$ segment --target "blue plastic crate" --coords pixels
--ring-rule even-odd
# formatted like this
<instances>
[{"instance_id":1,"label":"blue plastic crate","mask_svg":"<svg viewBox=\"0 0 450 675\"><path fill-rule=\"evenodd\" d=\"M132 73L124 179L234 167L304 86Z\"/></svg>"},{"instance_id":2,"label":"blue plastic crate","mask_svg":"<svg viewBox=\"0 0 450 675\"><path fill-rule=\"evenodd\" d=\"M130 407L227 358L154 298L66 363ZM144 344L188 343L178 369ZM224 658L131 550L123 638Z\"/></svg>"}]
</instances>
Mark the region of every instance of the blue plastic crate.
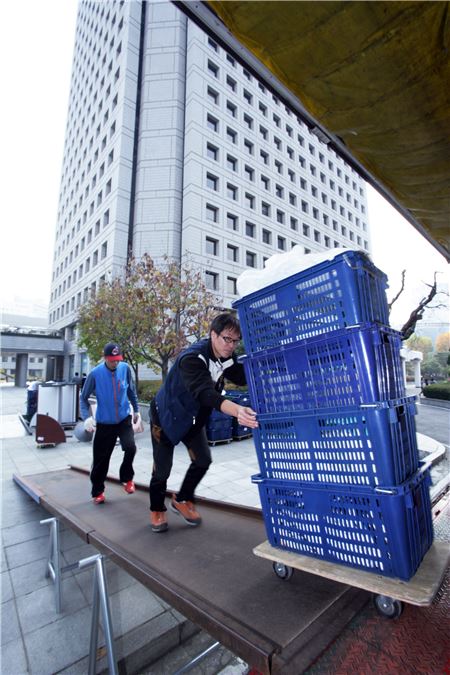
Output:
<instances>
[{"instance_id":1,"label":"blue plastic crate","mask_svg":"<svg viewBox=\"0 0 450 675\"><path fill-rule=\"evenodd\" d=\"M255 475L252 480L258 484L266 530L271 545L283 549L387 576L408 580L413 576L432 543L433 537L429 491L430 478L428 471L420 470L410 480L388 492L378 492L379 489L343 488L335 487L331 489L264 479Z\"/></svg>"},{"instance_id":2,"label":"blue plastic crate","mask_svg":"<svg viewBox=\"0 0 450 675\"><path fill-rule=\"evenodd\" d=\"M389 312L386 294L387 276L375 266L363 252L349 251L338 255L332 260L321 263L248 295L232 304L238 311L246 353L251 354L358 324L376 322L389 325Z\"/></svg>"},{"instance_id":3,"label":"blue plastic crate","mask_svg":"<svg viewBox=\"0 0 450 675\"><path fill-rule=\"evenodd\" d=\"M353 485L371 487L400 484L406 480L417 470L419 463L415 422L416 407L414 396L402 399L379 403L372 407L347 408L343 410L325 410L286 416L276 415L262 415L258 417L259 426L253 433L255 446L260 469L263 476L270 479L345 486Z\"/></svg>"},{"instance_id":4,"label":"blue plastic crate","mask_svg":"<svg viewBox=\"0 0 450 675\"><path fill-rule=\"evenodd\" d=\"M209 443L224 442L228 442L232 440L232 426L230 422L229 427L211 428L206 428L207 439Z\"/></svg>"},{"instance_id":5,"label":"blue plastic crate","mask_svg":"<svg viewBox=\"0 0 450 675\"><path fill-rule=\"evenodd\" d=\"M207 441L212 442L227 441L232 439L232 428L233 420L230 416L225 414L220 411L213 409L207 422L206 429Z\"/></svg>"},{"instance_id":6,"label":"blue plastic crate","mask_svg":"<svg viewBox=\"0 0 450 675\"><path fill-rule=\"evenodd\" d=\"M295 345L242 357L244 364L252 406L257 413L282 413L330 407L356 406L405 396L404 378L400 356L401 336L398 332L372 324L361 328L350 328L334 332L330 335L310 339Z\"/></svg>"}]
</instances>

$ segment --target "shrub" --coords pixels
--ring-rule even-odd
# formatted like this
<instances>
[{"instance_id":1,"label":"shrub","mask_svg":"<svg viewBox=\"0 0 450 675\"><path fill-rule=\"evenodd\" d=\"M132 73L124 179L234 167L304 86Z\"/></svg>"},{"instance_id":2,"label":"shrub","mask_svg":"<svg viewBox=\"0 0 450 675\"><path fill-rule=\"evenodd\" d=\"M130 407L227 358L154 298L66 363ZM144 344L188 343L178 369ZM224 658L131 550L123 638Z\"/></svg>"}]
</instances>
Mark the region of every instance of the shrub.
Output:
<instances>
[{"instance_id":1,"label":"shrub","mask_svg":"<svg viewBox=\"0 0 450 675\"><path fill-rule=\"evenodd\" d=\"M430 398L444 400L450 400L450 382L442 382L425 386L422 390L423 395L427 398Z\"/></svg>"},{"instance_id":2,"label":"shrub","mask_svg":"<svg viewBox=\"0 0 450 675\"><path fill-rule=\"evenodd\" d=\"M154 397L161 386L161 380L147 380L139 381L138 390L138 399L142 402L150 402Z\"/></svg>"}]
</instances>

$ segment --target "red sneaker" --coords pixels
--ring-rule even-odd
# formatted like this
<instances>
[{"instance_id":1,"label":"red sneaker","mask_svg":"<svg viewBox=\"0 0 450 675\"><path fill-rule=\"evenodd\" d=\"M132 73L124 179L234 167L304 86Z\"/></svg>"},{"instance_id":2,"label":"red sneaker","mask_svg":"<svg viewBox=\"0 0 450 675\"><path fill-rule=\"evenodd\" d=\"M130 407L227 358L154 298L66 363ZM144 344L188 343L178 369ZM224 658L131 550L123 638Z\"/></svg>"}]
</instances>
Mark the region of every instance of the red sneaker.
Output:
<instances>
[{"instance_id":1,"label":"red sneaker","mask_svg":"<svg viewBox=\"0 0 450 675\"><path fill-rule=\"evenodd\" d=\"M189 526L198 526L201 522L201 516L195 509L193 502L188 501L177 502L174 495L171 502L171 510L181 516Z\"/></svg>"},{"instance_id":2,"label":"red sneaker","mask_svg":"<svg viewBox=\"0 0 450 675\"><path fill-rule=\"evenodd\" d=\"M103 504L105 501L105 497L104 493L102 493L93 498L94 505L95 504Z\"/></svg>"},{"instance_id":3,"label":"red sneaker","mask_svg":"<svg viewBox=\"0 0 450 675\"><path fill-rule=\"evenodd\" d=\"M123 484L124 490L129 494L133 494L135 491L135 483L131 480Z\"/></svg>"},{"instance_id":4,"label":"red sneaker","mask_svg":"<svg viewBox=\"0 0 450 675\"><path fill-rule=\"evenodd\" d=\"M168 529L168 525L167 521L166 512L150 511L150 516L151 528L153 532L163 532Z\"/></svg>"}]
</instances>

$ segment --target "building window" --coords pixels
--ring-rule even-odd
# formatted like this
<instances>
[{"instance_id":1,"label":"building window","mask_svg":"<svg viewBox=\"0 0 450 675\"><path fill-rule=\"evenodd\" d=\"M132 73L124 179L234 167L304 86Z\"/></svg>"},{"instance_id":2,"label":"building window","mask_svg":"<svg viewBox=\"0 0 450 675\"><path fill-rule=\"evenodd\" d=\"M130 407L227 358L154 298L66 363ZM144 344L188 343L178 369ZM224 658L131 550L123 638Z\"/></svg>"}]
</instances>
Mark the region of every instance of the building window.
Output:
<instances>
[{"instance_id":1,"label":"building window","mask_svg":"<svg viewBox=\"0 0 450 675\"><path fill-rule=\"evenodd\" d=\"M295 231L298 231L298 220L294 217L290 217L290 228Z\"/></svg>"},{"instance_id":2,"label":"building window","mask_svg":"<svg viewBox=\"0 0 450 675\"><path fill-rule=\"evenodd\" d=\"M250 267L255 268L256 266L256 255L254 252L246 251L246 263L247 267Z\"/></svg>"},{"instance_id":3,"label":"building window","mask_svg":"<svg viewBox=\"0 0 450 675\"><path fill-rule=\"evenodd\" d=\"M226 108L228 112L232 117L236 118L237 114L237 106L232 103L232 102L227 100Z\"/></svg>"},{"instance_id":4,"label":"building window","mask_svg":"<svg viewBox=\"0 0 450 675\"><path fill-rule=\"evenodd\" d=\"M245 176L248 180L253 182L254 180L254 169L247 165L246 164L244 170Z\"/></svg>"},{"instance_id":5,"label":"building window","mask_svg":"<svg viewBox=\"0 0 450 675\"><path fill-rule=\"evenodd\" d=\"M227 260L233 262L237 263L239 258L239 251L238 247L231 244L227 244Z\"/></svg>"},{"instance_id":6,"label":"building window","mask_svg":"<svg viewBox=\"0 0 450 675\"><path fill-rule=\"evenodd\" d=\"M244 116L244 124L246 124L249 129L253 129L253 117L251 117L245 113Z\"/></svg>"},{"instance_id":7,"label":"building window","mask_svg":"<svg viewBox=\"0 0 450 675\"><path fill-rule=\"evenodd\" d=\"M266 128L261 125L259 127L259 132L263 139L266 140L267 140L268 134L268 132Z\"/></svg>"},{"instance_id":8,"label":"building window","mask_svg":"<svg viewBox=\"0 0 450 675\"><path fill-rule=\"evenodd\" d=\"M207 289L210 290L217 290L218 288L218 274L210 271L206 271L205 274L205 284Z\"/></svg>"},{"instance_id":9,"label":"building window","mask_svg":"<svg viewBox=\"0 0 450 675\"><path fill-rule=\"evenodd\" d=\"M261 102L259 102L259 110L265 118L266 116L267 118L267 107Z\"/></svg>"},{"instance_id":10,"label":"building window","mask_svg":"<svg viewBox=\"0 0 450 675\"><path fill-rule=\"evenodd\" d=\"M227 162L226 164L228 169L235 172L237 171L238 162L237 159L230 155L227 155Z\"/></svg>"},{"instance_id":11,"label":"building window","mask_svg":"<svg viewBox=\"0 0 450 675\"><path fill-rule=\"evenodd\" d=\"M283 199L284 197L284 189L281 185L277 184L276 183L275 189L275 193L278 198Z\"/></svg>"},{"instance_id":12,"label":"building window","mask_svg":"<svg viewBox=\"0 0 450 675\"><path fill-rule=\"evenodd\" d=\"M208 45L216 52L218 52L218 46L216 42L211 38L209 36L208 41Z\"/></svg>"},{"instance_id":13,"label":"building window","mask_svg":"<svg viewBox=\"0 0 450 675\"><path fill-rule=\"evenodd\" d=\"M250 105L254 104L253 103L253 97L251 93L245 89L243 91L243 97L246 102Z\"/></svg>"},{"instance_id":14,"label":"building window","mask_svg":"<svg viewBox=\"0 0 450 675\"><path fill-rule=\"evenodd\" d=\"M227 223L227 228L233 231L237 231L238 229L238 218L235 214L227 213L227 218L226 225Z\"/></svg>"},{"instance_id":15,"label":"building window","mask_svg":"<svg viewBox=\"0 0 450 675\"><path fill-rule=\"evenodd\" d=\"M212 205L208 204L206 206L206 220L210 221L211 222L218 222L218 208Z\"/></svg>"},{"instance_id":16,"label":"building window","mask_svg":"<svg viewBox=\"0 0 450 675\"><path fill-rule=\"evenodd\" d=\"M263 201L261 205L261 211L262 215L269 217L270 217L270 205L267 203Z\"/></svg>"},{"instance_id":17,"label":"building window","mask_svg":"<svg viewBox=\"0 0 450 675\"><path fill-rule=\"evenodd\" d=\"M310 235L310 228L307 224L303 223L302 227L303 235L307 237L311 236Z\"/></svg>"},{"instance_id":18,"label":"building window","mask_svg":"<svg viewBox=\"0 0 450 675\"><path fill-rule=\"evenodd\" d=\"M245 206L251 209L254 209L255 207L255 197L249 193L245 193Z\"/></svg>"},{"instance_id":19,"label":"building window","mask_svg":"<svg viewBox=\"0 0 450 675\"><path fill-rule=\"evenodd\" d=\"M219 94L217 91L210 87L208 87L207 90L207 94L208 98L213 104L218 105L219 101Z\"/></svg>"},{"instance_id":20,"label":"building window","mask_svg":"<svg viewBox=\"0 0 450 675\"><path fill-rule=\"evenodd\" d=\"M226 79L226 82L229 88L234 92L236 91L236 88L237 84L235 80L228 75Z\"/></svg>"},{"instance_id":21,"label":"building window","mask_svg":"<svg viewBox=\"0 0 450 675\"><path fill-rule=\"evenodd\" d=\"M248 221L246 221L245 226L245 232L246 236L253 238L255 238L256 228L255 224L252 223Z\"/></svg>"},{"instance_id":22,"label":"building window","mask_svg":"<svg viewBox=\"0 0 450 675\"><path fill-rule=\"evenodd\" d=\"M263 228L262 233L262 240L264 244L270 245L272 240L272 233L268 230Z\"/></svg>"},{"instance_id":23,"label":"building window","mask_svg":"<svg viewBox=\"0 0 450 675\"><path fill-rule=\"evenodd\" d=\"M262 150L260 150L260 156L264 164L267 165L269 164L269 157L268 153Z\"/></svg>"},{"instance_id":24,"label":"building window","mask_svg":"<svg viewBox=\"0 0 450 675\"><path fill-rule=\"evenodd\" d=\"M227 293L231 295L237 295L237 282L236 278L232 277L227 277Z\"/></svg>"},{"instance_id":25,"label":"building window","mask_svg":"<svg viewBox=\"0 0 450 675\"><path fill-rule=\"evenodd\" d=\"M208 188L217 191L218 189L219 182L219 178L210 173L206 173L206 183Z\"/></svg>"},{"instance_id":26,"label":"building window","mask_svg":"<svg viewBox=\"0 0 450 675\"><path fill-rule=\"evenodd\" d=\"M207 157L215 161L218 161L219 149L215 146L209 143L207 145Z\"/></svg>"},{"instance_id":27,"label":"building window","mask_svg":"<svg viewBox=\"0 0 450 675\"><path fill-rule=\"evenodd\" d=\"M283 211L277 209L276 216L277 222L281 224L284 224L285 215Z\"/></svg>"},{"instance_id":28,"label":"building window","mask_svg":"<svg viewBox=\"0 0 450 675\"><path fill-rule=\"evenodd\" d=\"M235 186L229 183L227 183L227 197L232 200L237 201L238 197L238 188Z\"/></svg>"},{"instance_id":29,"label":"building window","mask_svg":"<svg viewBox=\"0 0 450 675\"><path fill-rule=\"evenodd\" d=\"M249 155L253 155L254 153L254 144L248 140L246 138L244 141L244 146Z\"/></svg>"},{"instance_id":30,"label":"building window","mask_svg":"<svg viewBox=\"0 0 450 675\"><path fill-rule=\"evenodd\" d=\"M218 240L208 237L206 239L206 254L209 255L217 256L218 254L219 244Z\"/></svg>"},{"instance_id":31,"label":"building window","mask_svg":"<svg viewBox=\"0 0 450 675\"><path fill-rule=\"evenodd\" d=\"M261 174L261 183L263 187L265 190L269 190L270 188L270 182L269 178Z\"/></svg>"},{"instance_id":32,"label":"building window","mask_svg":"<svg viewBox=\"0 0 450 675\"><path fill-rule=\"evenodd\" d=\"M278 236L277 239L277 248L280 250L285 251L286 249L286 240L284 237Z\"/></svg>"},{"instance_id":33,"label":"building window","mask_svg":"<svg viewBox=\"0 0 450 675\"><path fill-rule=\"evenodd\" d=\"M218 119L209 114L207 116L207 127L213 131L218 132L219 127L219 123Z\"/></svg>"},{"instance_id":34,"label":"building window","mask_svg":"<svg viewBox=\"0 0 450 675\"><path fill-rule=\"evenodd\" d=\"M208 61L208 70L209 72L213 77L218 78L219 74L219 68L216 64L209 60Z\"/></svg>"},{"instance_id":35,"label":"building window","mask_svg":"<svg viewBox=\"0 0 450 675\"><path fill-rule=\"evenodd\" d=\"M237 143L237 132L229 127L227 127L227 140L232 143L235 144Z\"/></svg>"}]
</instances>

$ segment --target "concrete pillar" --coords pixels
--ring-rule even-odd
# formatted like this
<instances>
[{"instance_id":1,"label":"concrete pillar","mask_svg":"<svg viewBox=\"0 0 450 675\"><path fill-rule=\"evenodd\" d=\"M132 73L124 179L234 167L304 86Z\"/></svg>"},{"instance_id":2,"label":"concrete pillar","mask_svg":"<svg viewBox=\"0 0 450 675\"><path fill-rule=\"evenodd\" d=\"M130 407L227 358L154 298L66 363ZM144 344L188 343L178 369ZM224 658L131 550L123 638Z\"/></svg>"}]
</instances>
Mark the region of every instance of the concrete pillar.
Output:
<instances>
[{"instance_id":1,"label":"concrete pillar","mask_svg":"<svg viewBox=\"0 0 450 675\"><path fill-rule=\"evenodd\" d=\"M51 381L53 381L55 376L55 357L51 356L47 357L46 369L45 380L46 382Z\"/></svg>"},{"instance_id":2,"label":"concrete pillar","mask_svg":"<svg viewBox=\"0 0 450 675\"><path fill-rule=\"evenodd\" d=\"M421 386L421 362L418 358L413 360L414 368L414 380L415 386L420 388Z\"/></svg>"},{"instance_id":3,"label":"concrete pillar","mask_svg":"<svg viewBox=\"0 0 450 675\"><path fill-rule=\"evenodd\" d=\"M28 354L16 354L15 380L15 386L20 387L24 387L26 386L28 367Z\"/></svg>"},{"instance_id":4,"label":"concrete pillar","mask_svg":"<svg viewBox=\"0 0 450 675\"><path fill-rule=\"evenodd\" d=\"M401 361L403 374L403 380L405 388L407 386L406 371L406 359L403 357L401 357Z\"/></svg>"}]
</instances>

